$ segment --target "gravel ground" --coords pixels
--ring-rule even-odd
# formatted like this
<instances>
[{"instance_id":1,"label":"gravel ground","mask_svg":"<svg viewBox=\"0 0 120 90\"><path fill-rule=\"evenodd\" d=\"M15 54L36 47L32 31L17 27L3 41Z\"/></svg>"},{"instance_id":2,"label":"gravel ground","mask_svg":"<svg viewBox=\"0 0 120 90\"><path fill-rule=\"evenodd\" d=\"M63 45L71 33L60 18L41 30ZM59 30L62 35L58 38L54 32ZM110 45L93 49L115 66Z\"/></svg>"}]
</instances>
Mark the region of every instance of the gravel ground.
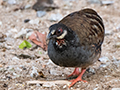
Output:
<instances>
[{"instance_id":1,"label":"gravel ground","mask_svg":"<svg viewBox=\"0 0 120 90\"><path fill-rule=\"evenodd\" d=\"M12 1L16 1L14 4L8 3L9 0L1 4L2 0L0 0L0 53L0 90L120 90L120 0L111 0L115 2L114 3L110 5L102 4L102 5L98 2L94 2L98 0L55 0L56 5L58 5L60 9L56 9L52 11L48 12L42 17L37 17L36 15L36 11L32 10L31 7L35 2L35 0L11 0ZM90 66L82 78L88 81L88 83L78 82L72 87L68 89L68 85L71 84L66 80L66 76L70 74L75 69L73 68L68 68L56 66L56 65L52 63L52 62L45 51L28 40L33 46L31 47L33 48L23 50L19 49L19 46L22 41L26 39L26 35L29 35L31 31L32 32L36 30L43 33L46 32L48 33L48 27L53 24L57 22L63 17L70 13L87 7L92 8L98 12L99 14L103 19L105 27L106 32L105 33L105 39L102 48L102 52L101 56L100 61L96 62L94 65ZM27 19L31 20L27 23L23 22ZM33 83L32 81L36 81L42 81ZM21 7L25 6L25 9Z\"/></svg>"}]
</instances>

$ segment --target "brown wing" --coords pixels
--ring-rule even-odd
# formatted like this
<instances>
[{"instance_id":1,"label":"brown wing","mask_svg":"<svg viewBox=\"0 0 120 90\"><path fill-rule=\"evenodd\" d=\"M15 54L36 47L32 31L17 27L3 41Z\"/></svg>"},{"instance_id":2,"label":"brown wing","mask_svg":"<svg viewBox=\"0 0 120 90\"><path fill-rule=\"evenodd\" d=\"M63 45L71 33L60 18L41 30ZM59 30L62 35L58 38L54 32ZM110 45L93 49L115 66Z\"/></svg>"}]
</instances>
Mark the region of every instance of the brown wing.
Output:
<instances>
[{"instance_id":1,"label":"brown wing","mask_svg":"<svg viewBox=\"0 0 120 90\"><path fill-rule=\"evenodd\" d=\"M104 27L103 22L101 18L94 10L90 9L85 9L81 10L77 12L72 13L67 16L60 21L59 23L65 24L66 26L70 28L74 31L75 31L78 36L80 38L80 42L82 43L82 45L88 44L86 45L91 45L95 44L93 45L101 46L102 43L104 38Z\"/></svg>"}]
</instances>

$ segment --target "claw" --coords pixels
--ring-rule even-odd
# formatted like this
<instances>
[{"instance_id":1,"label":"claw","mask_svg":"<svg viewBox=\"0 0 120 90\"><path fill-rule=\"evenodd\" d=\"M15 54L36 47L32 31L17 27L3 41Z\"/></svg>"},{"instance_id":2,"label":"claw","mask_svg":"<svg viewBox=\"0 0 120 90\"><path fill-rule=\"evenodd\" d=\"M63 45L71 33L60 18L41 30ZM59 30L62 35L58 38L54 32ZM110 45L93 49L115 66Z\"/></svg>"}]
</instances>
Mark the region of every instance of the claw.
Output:
<instances>
[{"instance_id":1,"label":"claw","mask_svg":"<svg viewBox=\"0 0 120 90\"><path fill-rule=\"evenodd\" d=\"M76 75L78 76L80 74L79 69L80 68L75 68L75 69L72 74L68 75L68 77L70 77Z\"/></svg>"},{"instance_id":2,"label":"claw","mask_svg":"<svg viewBox=\"0 0 120 90\"><path fill-rule=\"evenodd\" d=\"M86 83L88 81L82 80L82 76L86 70L87 69L82 69L81 73L80 74L76 79L72 80L69 81L72 82L69 86L69 88L73 86L76 82L81 81L85 82Z\"/></svg>"}]
</instances>

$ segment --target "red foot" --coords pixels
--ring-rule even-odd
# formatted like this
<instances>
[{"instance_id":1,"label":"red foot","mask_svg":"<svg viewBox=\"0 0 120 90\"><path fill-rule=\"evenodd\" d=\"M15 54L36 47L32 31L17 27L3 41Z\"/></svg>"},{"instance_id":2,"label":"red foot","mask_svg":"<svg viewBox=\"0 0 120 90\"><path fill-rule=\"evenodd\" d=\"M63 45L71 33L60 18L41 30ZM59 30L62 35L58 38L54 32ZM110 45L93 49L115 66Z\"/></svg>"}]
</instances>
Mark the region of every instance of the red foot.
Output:
<instances>
[{"instance_id":1,"label":"red foot","mask_svg":"<svg viewBox=\"0 0 120 90\"><path fill-rule=\"evenodd\" d=\"M76 75L79 75L80 74L79 69L80 68L75 68L72 74L71 73L68 77Z\"/></svg>"},{"instance_id":2,"label":"red foot","mask_svg":"<svg viewBox=\"0 0 120 90\"><path fill-rule=\"evenodd\" d=\"M82 76L86 70L87 69L82 69L80 74L76 79L69 81L72 82L69 86L69 88L75 84L76 82L81 81L86 82L88 81L82 80Z\"/></svg>"}]
</instances>

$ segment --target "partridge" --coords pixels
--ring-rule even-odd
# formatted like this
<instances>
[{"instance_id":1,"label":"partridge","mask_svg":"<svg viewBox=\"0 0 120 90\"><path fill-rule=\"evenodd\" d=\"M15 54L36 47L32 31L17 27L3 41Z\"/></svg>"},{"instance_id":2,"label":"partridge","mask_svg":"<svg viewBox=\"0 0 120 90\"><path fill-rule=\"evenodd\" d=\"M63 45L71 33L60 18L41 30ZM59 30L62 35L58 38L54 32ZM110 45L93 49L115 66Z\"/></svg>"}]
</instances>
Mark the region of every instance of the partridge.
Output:
<instances>
[{"instance_id":1,"label":"partridge","mask_svg":"<svg viewBox=\"0 0 120 90\"><path fill-rule=\"evenodd\" d=\"M77 11L70 14L65 17L60 21L58 23L54 24L49 27L49 32L47 38L48 41L49 39L48 48L48 55L53 62L57 65L65 67L75 67L75 69L73 73L68 76L78 75L79 76L75 79L70 82L72 82L69 86L69 87L73 86L76 82L81 81L86 82L88 81L82 80L82 76L86 70L86 68L96 62L99 58L101 54L101 46L103 42L104 38L104 32L105 34L103 21L102 19L97 13L97 12L92 9L88 8ZM79 72L79 67L81 67L81 72Z\"/></svg>"}]
</instances>

